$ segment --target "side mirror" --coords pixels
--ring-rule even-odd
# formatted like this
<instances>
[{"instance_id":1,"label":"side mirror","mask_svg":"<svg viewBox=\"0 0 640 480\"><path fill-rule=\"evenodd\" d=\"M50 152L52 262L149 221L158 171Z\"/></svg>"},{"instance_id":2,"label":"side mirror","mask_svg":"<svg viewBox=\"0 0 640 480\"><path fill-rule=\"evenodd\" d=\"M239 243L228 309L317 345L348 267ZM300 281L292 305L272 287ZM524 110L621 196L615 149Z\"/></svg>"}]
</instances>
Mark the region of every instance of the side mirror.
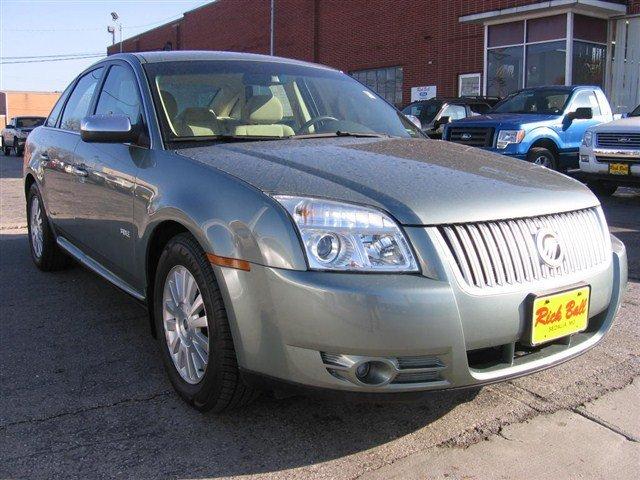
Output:
<instances>
[{"instance_id":1,"label":"side mirror","mask_svg":"<svg viewBox=\"0 0 640 480\"><path fill-rule=\"evenodd\" d=\"M422 125L421 122L418 117L417 117L413 115L405 115L409 121L415 125L418 129L422 129Z\"/></svg>"},{"instance_id":2,"label":"side mirror","mask_svg":"<svg viewBox=\"0 0 640 480\"><path fill-rule=\"evenodd\" d=\"M80 131L82 140L86 142L119 143L125 143L137 141L139 135L133 128L127 115L115 114L113 115L91 115L84 118L81 122Z\"/></svg>"},{"instance_id":3,"label":"side mirror","mask_svg":"<svg viewBox=\"0 0 640 480\"><path fill-rule=\"evenodd\" d=\"M8 129L14 129L15 127L15 125L13 124L7 124L6 127Z\"/></svg>"},{"instance_id":4,"label":"side mirror","mask_svg":"<svg viewBox=\"0 0 640 480\"><path fill-rule=\"evenodd\" d=\"M443 116L434 122L434 127L433 125L434 130L440 127L449 123L451 123L451 118L448 116Z\"/></svg>"},{"instance_id":5,"label":"side mirror","mask_svg":"<svg viewBox=\"0 0 640 480\"><path fill-rule=\"evenodd\" d=\"M593 116L592 108L588 107L581 107L576 109L576 111L568 113L567 116L570 120L579 119L591 119Z\"/></svg>"}]
</instances>

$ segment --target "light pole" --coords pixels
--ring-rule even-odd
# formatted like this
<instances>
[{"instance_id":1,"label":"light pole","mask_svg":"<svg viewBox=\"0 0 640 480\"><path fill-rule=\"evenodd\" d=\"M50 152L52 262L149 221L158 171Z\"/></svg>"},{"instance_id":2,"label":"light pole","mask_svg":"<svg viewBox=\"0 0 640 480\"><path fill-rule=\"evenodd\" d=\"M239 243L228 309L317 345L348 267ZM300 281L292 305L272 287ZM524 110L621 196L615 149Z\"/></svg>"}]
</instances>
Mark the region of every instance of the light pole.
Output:
<instances>
[{"instance_id":1,"label":"light pole","mask_svg":"<svg viewBox=\"0 0 640 480\"><path fill-rule=\"evenodd\" d=\"M120 52L121 54L123 50L122 39L122 25L120 21L118 21L119 17L117 13L115 12L111 12L111 16L113 21L114 21L118 28L119 34ZM115 30L113 33L114 37L115 35Z\"/></svg>"},{"instance_id":2,"label":"light pole","mask_svg":"<svg viewBox=\"0 0 640 480\"><path fill-rule=\"evenodd\" d=\"M107 32L111 34L112 38L112 45L116 44L115 43L115 29L113 26L109 25L107 28Z\"/></svg>"},{"instance_id":3,"label":"light pole","mask_svg":"<svg viewBox=\"0 0 640 480\"><path fill-rule=\"evenodd\" d=\"M270 55L273 56L275 51L274 36L275 14L275 0L271 0L270 9Z\"/></svg>"}]
</instances>

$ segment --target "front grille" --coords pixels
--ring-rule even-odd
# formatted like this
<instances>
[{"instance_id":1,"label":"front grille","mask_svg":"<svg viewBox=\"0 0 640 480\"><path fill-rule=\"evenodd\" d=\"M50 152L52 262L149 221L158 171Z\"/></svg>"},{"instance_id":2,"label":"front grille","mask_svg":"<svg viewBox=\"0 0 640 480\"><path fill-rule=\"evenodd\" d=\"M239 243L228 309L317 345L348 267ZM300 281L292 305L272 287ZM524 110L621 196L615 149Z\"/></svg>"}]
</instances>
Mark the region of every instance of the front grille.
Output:
<instances>
[{"instance_id":1,"label":"front grille","mask_svg":"<svg viewBox=\"0 0 640 480\"><path fill-rule=\"evenodd\" d=\"M597 146L602 147L627 148L633 149L640 148L640 133L596 133L596 142Z\"/></svg>"},{"instance_id":2,"label":"front grille","mask_svg":"<svg viewBox=\"0 0 640 480\"><path fill-rule=\"evenodd\" d=\"M483 288L522 284L587 270L607 262L607 237L602 227L597 209L592 208L572 212L529 218L442 226L438 228L446 242L453 260L453 265L457 272L469 286ZM542 230L555 233L563 253L558 266L549 266L542 258L537 245L537 235Z\"/></svg>"},{"instance_id":3,"label":"front grille","mask_svg":"<svg viewBox=\"0 0 640 480\"><path fill-rule=\"evenodd\" d=\"M636 163L640 162L640 150L638 153L638 157L630 157L626 156L621 158L622 157L618 157L600 156L601 155L596 156L596 161L602 163Z\"/></svg>"},{"instance_id":4,"label":"front grille","mask_svg":"<svg viewBox=\"0 0 640 480\"><path fill-rule=\"evenodd\" d=\"M466 145L478 147L489 147L493 146L493 138L494 128L475 127L450 127L448 130L448 135L447 140Z\"/></svg>"}]
</instances>

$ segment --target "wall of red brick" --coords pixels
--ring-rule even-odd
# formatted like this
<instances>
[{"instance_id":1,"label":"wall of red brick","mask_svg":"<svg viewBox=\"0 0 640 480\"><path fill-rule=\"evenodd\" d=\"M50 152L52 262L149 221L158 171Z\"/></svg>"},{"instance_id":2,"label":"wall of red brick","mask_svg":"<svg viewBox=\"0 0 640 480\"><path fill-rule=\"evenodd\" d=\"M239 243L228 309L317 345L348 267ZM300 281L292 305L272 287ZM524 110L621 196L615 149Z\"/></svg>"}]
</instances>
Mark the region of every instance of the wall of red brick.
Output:
<instances>
[{"instance_id":1,"label":"wall of red brick","mask_svg":"<svg viewBox=\"0 0 640 480\"><path fill-rule=\"evenodd\" d=\"M535 0L333 0L276 0L275 43L275 55L323 63L347 72L360 69L394 66L402 66L404 74L403 100L410 100L410 86L437 85L439 95L457 95L458 74L483 72L483 26L475 24L460 24L459 16L536 3ZM159 50L170 40L174 48L187 49L223 50L269 54L270 0L219 0L184 14L183 20L164 25L125 42L123 46L125 51ZM630 13L640 13L640 0L628 0ZM118 44L108 52L117 51Z\"/></svg>"}]
</instances>

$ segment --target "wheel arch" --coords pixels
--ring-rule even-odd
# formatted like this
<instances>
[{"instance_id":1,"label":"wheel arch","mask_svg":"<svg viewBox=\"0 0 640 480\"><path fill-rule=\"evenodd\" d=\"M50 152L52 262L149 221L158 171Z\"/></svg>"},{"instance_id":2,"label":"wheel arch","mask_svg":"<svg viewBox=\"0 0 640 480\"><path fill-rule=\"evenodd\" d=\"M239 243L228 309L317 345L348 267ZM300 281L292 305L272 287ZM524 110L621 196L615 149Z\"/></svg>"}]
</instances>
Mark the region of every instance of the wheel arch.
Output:
<instances>
[{"instance_id":1,"label":"wheel arch","mask_svg":"<svg viewBox=\"0 0 640 480\"><path fill-rule=\"evenodd\" d=\"M25 177L24 184L25 197L26 196L31 188L32 185L36 183L36 181L35 176L31 173L27 173Z\"/></svg>"},{"instance_id":2,"label":"wheel arch","mask_svg":"<svg viewBox=\"0 0 640 480\"><path fill-rule=\"evenodd\" d=\"M552 138L548 137L542 137L535 140L530 146L528 152L535 148L544 148L550 151L555 157L557 162L559 159L559 155L560 149L558 145Z\"/></svg>"}]
</instances>

